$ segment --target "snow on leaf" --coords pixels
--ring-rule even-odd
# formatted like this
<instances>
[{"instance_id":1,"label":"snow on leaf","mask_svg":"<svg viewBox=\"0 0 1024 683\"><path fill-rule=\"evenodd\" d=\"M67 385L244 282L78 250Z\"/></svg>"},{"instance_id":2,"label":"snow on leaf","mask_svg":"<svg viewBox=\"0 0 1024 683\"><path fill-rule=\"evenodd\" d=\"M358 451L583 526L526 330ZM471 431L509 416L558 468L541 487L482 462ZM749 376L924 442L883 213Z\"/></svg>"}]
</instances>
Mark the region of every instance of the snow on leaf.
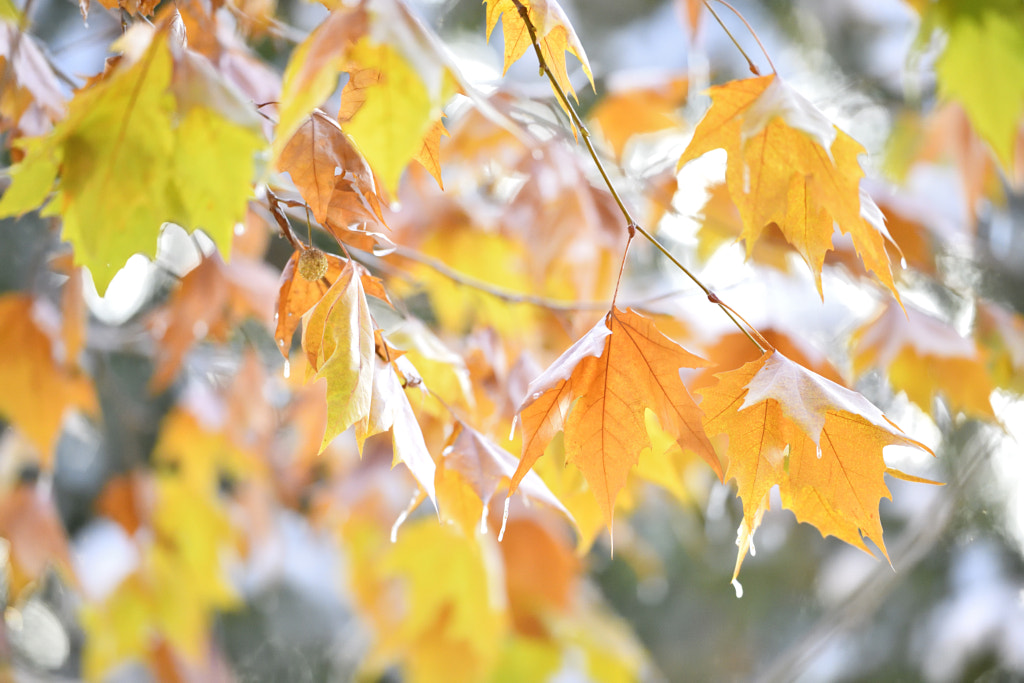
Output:
<instances>
[{"instance_id":1,"label":"snow on leaf","mask_svg":"<svg viewBox=\"0 0 1024 683\"><path fill-rule=\"evenodd\" d=\"M640 453L652 444L644 421L647 408L657 416L660 426L674 436L681 447L700 454L721 478L721 465L701 425L701 412L680 379L679 368L706 366L704 359L689 353L656 330L652 322L630 310L614 309L529 386L529 394L518 412L523 432L523 455L510 487L510 496L559 430L564 431L566 460L578 466L596 496L607 523L611 523L616 495L625 486L629 470L637 463Z\"/></svg>"},{"instance_id":2,"label":"snow on leaf","mask_svg":"<svg viewBox=\"0 0 1024 683\"><path fill-rule=\"evenodd\" d=\"M862 538L868 538L887 556L877 509L881 497L891 498L883 480L887 469L882 456L883 446L896 444L929 449L908 437L862 396L836 384L796 364L775 350L740 368L718 374L718 384L698 391L703 395L704 425L709 435L728 435L726 480L736 479L744 514L737 541L739 548L734 580L752 543L753 535L769 505L768 493L773 486L779 485L783 507L793 511L798 520L815 525L823 535L831 535L869 552Z\"/></svg>"},{"instance_id":3,"label":"snow on leaf","mask_svg":"<svg viewBox=\"0 0 1024 683\"><path fill-rule=\"evenodd\" d=\"M370 414L374 372L375 343L373 325L361 280L362 267L350 262L316 305L304 317L302 343L309 365L309 373L326 380L327 390L328 419L320 448L320 452L337 436Z\"/></svg>"},{"instance_id":4,"label":"snow on leaf","mask_svg":"<svg viewBox=\"0 0 1024 683\"><path fill-rule=\"evenodd\" d=\"M730 196L741 214L748 256L768 225L774 224L810 266L822 297L821 272L827 251L833 250L833 230L849 234L864 265L898 298L884 242L889 238L874 202L859 188L863 174L857 158L865 152L862 146L836 127L810 103L774 75L740 80L711 88L712 105L679 162L679 167L713 149L722 148L728 152L726 178Z\"/></svg>"},{"instance_id":5,"label":"snow on leaf","mask_svg":"<svg viewBox=\"0 0 1024 683\"><path fill-rule=\"evenodd\" d=\"M530 21L535 28L543 57L558 83L565 92L576 95L567 74L564 52L568 51L579 60L593 88L594 85L592 72L583 47L563 10L555 0L520 0L520 4L526 8ZM484 0L487 6L486 21L486 36L490 37L500 17L502 24L504 40L504 74L513 63L523 56L532 45L528 30L519 13L516 3L511 0Z\"/></svg>"},{"instance_id":6,"label":"snow on leaf","mask_svg":"<svg viewBox=\"0 0 1024 683\"><path fill-rule=\"evenodd\" d=\"M452 470L459 473L482 503L487 506L498 489L513 478L519 462L513 455L497 445L488 437L460 421L443 452L441 461L445 470ZM544 504L559 511L572 521L571 515L535 472L529 470L522 479L518 490L527 498Z\"/></svg>"},{"instance_id":7,"label":"snow on leaf","mask_svg":"<svg viewBox=\"0 0 1024 683\"><path fill-rule=\"evenodd\" d=\"M906 393L908 398L930 415L933 411L933 398L941 392L948 400L951 410L981 419L994 420L995 416L989 399L993 386L982 358L974 342L962 336L947 322L913 307L902 309L889 305L854 333L851 344L855 373L861 374L874 367L885 367L892 388Z\"/></svg>"}]
</instances>

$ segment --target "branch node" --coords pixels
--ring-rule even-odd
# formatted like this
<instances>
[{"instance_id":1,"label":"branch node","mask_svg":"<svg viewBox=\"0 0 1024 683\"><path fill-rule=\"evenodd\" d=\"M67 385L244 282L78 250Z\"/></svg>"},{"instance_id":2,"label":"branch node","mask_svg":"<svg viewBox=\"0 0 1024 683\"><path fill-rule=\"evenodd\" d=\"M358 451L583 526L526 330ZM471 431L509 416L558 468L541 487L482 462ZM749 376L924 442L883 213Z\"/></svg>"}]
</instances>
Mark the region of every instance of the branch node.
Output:
<instances>
[{"instance_id":1,"label":"branch node","mask_svg":"<svg viewBox=\"0 0 1024 683\"><path fill-rule=\"evenodd\" d=\"M711 303L720 305L723 303L717 295L713 291L709 291L707 295L708 299Z\"/></svg>"}]
</instances>

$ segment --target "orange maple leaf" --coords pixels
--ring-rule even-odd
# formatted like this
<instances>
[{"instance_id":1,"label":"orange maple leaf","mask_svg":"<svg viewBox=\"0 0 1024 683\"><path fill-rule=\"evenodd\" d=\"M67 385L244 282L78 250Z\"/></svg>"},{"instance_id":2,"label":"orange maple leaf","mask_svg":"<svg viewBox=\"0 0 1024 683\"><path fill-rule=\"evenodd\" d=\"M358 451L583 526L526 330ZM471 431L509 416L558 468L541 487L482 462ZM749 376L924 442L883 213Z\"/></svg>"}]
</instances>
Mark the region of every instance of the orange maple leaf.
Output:
<instances>
[{"instance_id":1,"label":"orange maple leaf","mask_svg":"<svg viewBox=\"0 0 1024 683\"><path fill-rule=\"evenodd\" d=\"M713 149L724 148L728 154L726 177L729 193L740 212L748 255L767 226L774 223L812 269L819 293L822 297L821 272L827 251L833 250L834 225L849 235L865 267L898 298L884 242L892 240L885 228L880 210L859 186L863 173L857 158L866 150L848 135L833 125L818 109L774 75L761 77L734 81L709 89L713 103L679 162L679 167Z\"/></svg>"},{"instance_id":2,"label":"orange maple leaf","mask_svg":"<svg viewBox=\"0 0 1024 683\"><path fill-rule=\"evenodd\" d=\"M0 386L4 387L0 395L0 416L11 423L37 448L45 463L49 465L66 412L73 408L92 413L99 409L92 383L84 374L64 368L54 357L55 345L45 330L36 321L33 315L34 301L29 295L8 293L0 296Z\"/></svg>"},{"instance_id":3,"label":"orange maple leaf","mask_svg":"<svg viewBox=\"0 0 1024 683\"><path fill-rule=\"evenodd\" d=\"M334 120L319 110L314 110L298 128L284 147L277 160L279 170L288 172L316 220L322 224L326 224L332 205L338 202L333 196L340 192L358 192L375 214L381 214L372 173L368 164L351 141Z\"/></svg>"},{"instance_id":4,"label":"orange maple leaf","mask_svg":"<svg viewBox=\"0 0 1024 683\"><path fill-rule=\"evenodd\" d=\"M930 450L904 433L864 397L810 371L774 350L738 369L719 374L716 386L698 390L703 395L704 425L708 435L728 434L728 464L725 480L736 479L744 513L737 540L740 549L733 577L734 583L746 553L752 549L752 537L769 505L769 490L779 484L783 508L792 510L799 521L813 524L824 535L832 535L870 553L862 538L870 538L887 558L877 506L882 497L891 498L882 476L887 473L916 481L924 481L886 467L881 451L885 445L905 445Z\"/></svg>"},{"instance_id":5,"label":"orange maple leaf","mask_svg":"<svg viewBox=\"0 0 1024 683\"><path fill-rule=\"evenodd\" d=\"M576 464L596 496L607 523L611 523L616 495L625 486L628 473L644 449L652 446L645 422L645 410L650 409L656 415L662 428L676 438L680 446L701 455L722 478L721 465L701 425L701 413L680 378L680 367L702 367L708 363L661 334L649 320L632 311L613 310L530 384L528 396L518 411L523 431L523 454L508 491L511 496L556 433L564 430L566 461Z\"/></svg>"},{"instance_id":6,"label":"orange maple leaf","mask_svg":"<svg viewBox=\"0 0 1024 683\"><path fill-rule=\"evenodd\" d=\"M297 250L292 255L282 271L279 282L279 291L275 314L276 322L275 337L279 351L287 361L293 336L300 323L304 314L316 305L324 296L330 287L339 277L346 266L346 261L332 254L324 253L328 266L325 275L316 281L308 281L297 272L297 264L301 254Z\"/></svg>"}]
</instances>

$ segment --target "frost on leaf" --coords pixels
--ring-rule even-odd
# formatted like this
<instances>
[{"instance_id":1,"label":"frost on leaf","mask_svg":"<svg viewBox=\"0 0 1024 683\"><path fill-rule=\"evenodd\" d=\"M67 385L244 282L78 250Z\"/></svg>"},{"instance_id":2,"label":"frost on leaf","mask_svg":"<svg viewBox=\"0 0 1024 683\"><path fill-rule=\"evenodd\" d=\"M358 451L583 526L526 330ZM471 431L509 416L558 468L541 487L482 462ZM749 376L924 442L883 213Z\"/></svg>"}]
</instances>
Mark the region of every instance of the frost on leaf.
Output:
<instances>
[{"instance_id":1,"label":"frost on leaf","mask_svg":"<svg viewBox=\"0 0 1024 683\"><path fill-rule=\"evenodd\" d=\"M819 110L774 75L734 81L710 89L713 104L695 131L694 137L679 161L680 166L718 147L728 151L726 178L729 195L739 211L744 226L740 236L745 242L749 256L766 228L774 224L810 266L822 297L821 272L827 252L834 249L833 236L836 225L841 233L849 234L864 266L898 298L885 245L890 239L876 204L859 188L863 173L857 158L866 152L862 146L830 122Z\"/></svg>"},{"instance_id":2,"label":"frost on leaf","mask_svg":"<svg viewBox=\"0 0 1024 683\"><path fill-rule=\"evenodd\" d=\"M703 395L704 424L708 435L728 435L726 480L735 479L744 508L737 543L740 547L734 574L735 580L746 553L752 549L752 537L769 505L769 489L778 484L783 507L793 511L799 521L815 525L823 535L831 535L870 553L863 539L870 539L887 558L878 511L880 498L892 498L884 482L884 473L906 476L885 466L882 449L889 444L928 448L908 437L867 399L796 364L775 350L737 369L718 374L718 384L698 391Z\"/></svg>"}]
</instances>

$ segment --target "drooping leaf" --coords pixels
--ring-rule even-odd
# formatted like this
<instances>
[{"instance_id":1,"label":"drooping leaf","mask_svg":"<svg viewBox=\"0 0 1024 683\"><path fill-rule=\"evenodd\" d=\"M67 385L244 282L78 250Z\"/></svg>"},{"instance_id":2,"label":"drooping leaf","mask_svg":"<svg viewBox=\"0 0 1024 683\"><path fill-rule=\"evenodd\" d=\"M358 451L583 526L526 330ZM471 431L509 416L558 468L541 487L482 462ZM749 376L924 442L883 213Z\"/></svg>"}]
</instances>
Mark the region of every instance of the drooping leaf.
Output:
<instances>
[{"instance_id":1,"label":"drooping leaf","mask_svg":"<svg viewBox=\"0 0 1024 683\"><path fill-rule=\"evenodd\" d=\"M332 284L338 280L347 265L346 261L332 254L325 254L328 266L327 271L323 277L314 281L310 281L301 276L296 268L300 253L294 252L283 269L280 278L279 290L275 315L276 319L275 339L280 352L287 360L294 332L299 326L305 313L321 301Z\"/></svg>"},{"instance_id":2,"label":"drooping leaf","mask_svg":"<svg viewBox=\"0 0 1024 683\"><path fill-rule=\"evenodd\" d=\"M773 486L779 485L783 507L793 511L798 520L815 525L823 535L832 535L868 552L863 539L868 538L887 556L877 507L882 497L892 498L884 482L884 473L895 473L884 464L882 447L894 444L929 449L910 438L861 395L825 379L790 360L777 351L770 351L754 362L718 375L718 384L701 390L705 427L709 435L728 435L728 465L725 479L736 479L744 513L737 540L739 548L734 580L752 543L753 535L769 505L768 493Z\"/></svg>"},{"instance_id":3,"label":"drooping leaf","mask_svg":"<svg viewBox=\"0 0 1024 683\"><path fill-rule=\"evenodd\" d=\"M260 132L222 116L215 101L201 104L184 96L179 103L176 96L189 90L178 85L171 89L172 70L176 68L165 29L153 33L148 47L134 63L124 57L108 76L78 93L68 106L68 115L47 137L22 140L25 157L12 171L13 183L0 202L0 215L20 215L41 205L57 179L55 194L45 208L44 215L59 215L63 221L63 237L73 245L76 264L88 266L99 291L104 292L114 274L135 252L155 256L157 240L163 222L177 222L190 231L201 227L218 245L227 259L235 224L244 218L254 170L254 154L263 145Z\"/></svg>"},{"instance_id":4,"label":"drooping leaf","mask_svg":"<svg viewBox=\"0 0 1024 683\"><path fill-rule=\"evenodd\" d=\"M33 317L33 300L27 295L9 293L0 296L0 383L5 388L0 393L0 416L11 423L39 450L44 462L50 462L64 417L69 410L78 409L92 413L98 406L92 385L85 376L75 371L68 371L54 358L54 343Z\"/></svg>"},{"instance_id":5,"label":"drooping leaf","mask_svg":"<svg viewBox=\"0 0 1024 683\"><path fill-rule=\"evenodd\" d=\"M831 123L818 109L774 75L764 77L739 80L711 88L712 105L679 162L679 167L713 149L724 148L728 155L726 178L731 198L739 210L743 223L742 239L746 242L748 256L766 227L774 223L809 265L822 297L821 272L826 253L833 248L834 226L851 237L855 248L866 268L898 298L885 246L888 237L878 206L859 188L863 174L858 159L865 148Z\"/></svg>"},{"instance_id":6,"label":"drooping leaf","mask_svg":"<svg viewBox=\"0 0 1024 683\"><path fill-rule=\"evenodd\" d=\"M851 340L854 370L859 375L875 367L884 368L894 389L905 392L908 398L930 415L933 411L933 400L940 392L948 400L951 410L981 419L996 419L989 399L993 386L983 360L974 342L962 336L949 323L913 307L902 309L888 305L855 332Z\"/></svg>"},{"instance_id":7,"label":"drooping leaf","mask_svg":"<svg viewBox=\"0 0 1024 683\"><path fill-rule=\"evenodd\" d=\"M473 494L486 508L497 490L510 482L517 469L518 461L513 455L497 445L489 438L463 422L459 421L443 452L438 472L457 472L468 485ZM519 492L527 498L557 510L572 520L571 515L535 472L529 471L522 479L518 487ZM445 500L439 502L444 507Z\"/></svg>"},{"instance_id":8,"label":"drooping leaf","mask_svg":"<svg viewBox=\"0 0 1024 683\"><path fill-rule=\"evenodd\" d=\"M940 96L957 101L965 110L974 128L991 146L1004 169L1012 172L1014 165L1014 146L1024 113L1024 7L1011 0L941 0L926 9L922 30L929 33L937 26L945 30L947 38L945 48L934 65Z\"/></svg>"},{"instance_id":9,"label":"drooping leaf","mask_svg":"<svg viewBox=\"0 0 1024 683\"><path fill-rule=\"evenodd\" d=\"M317 379L325 379L327 384L328 419L320 450L324 449L333 439L353 425L370 415L375 359L374 327L360 278L362 267L349 261L339 276L316 305L304 315L302 343L309 365L309 373Z\"/></svg>"},{"instance_id":10,"label":"drooping leaf","mask_svg":"<svg viewBox=\"0 0 1024 683\"><path fill-rule=\"evenodd\" d=\"M436 466L426 445L421 427L407 395L405 385L414 374L414 369L406 362L404 357L395 359L391 364L378 357L374 358L376 365L373 373L369 411L355 423L355 434L360 450L369 436L390 431L392 436L392 448L393 452L392 467L400 462L406 465L425 494L437 506L435 487L436 475ZM406 374L400 377L395 366L404 366Z\"/></svg>"},{"instance_id":11,"label":"drooping leaf","mask_svg":"<svg viewBox=\"0 0 1024 683\"><path fill-rule=\"evenodd\" d=\"M336 9L299 44L291 55L284 74L281 92L281 105L273 146L275 159L279 156L305 118L317 107L327 100L337 87L339 75L346 70L349 60L349 52L354 44L368 32L368 17L363 5L357 7Z\"/></svg>"},{"instance_id":12,"label":"drooping leaf","mask_svg":"<svg viewBox=\"0 0 1024 683\"><path fill-rule=\"evenodd\" d=\"M594 86L592 72L583 47L563 10L555 0L521 0L521 4L526 8L530 21L535 28L543 57L558 83L566 93L576 95L568 76L564 52L570 52L579 60L593 88ZM486 23L486 34L489 38L500 18L502 23L504 42L504 72L528 50L533 50L529 32L513 0L483 0L487 6Z\"/></svg>"},{"instance_id":13,"label":"drooping leaf","mask_svg":"<svg viewBox=\"0 0 1024 683\"><path fill-rule=\"evenodd\" d=\"M336 122L319 110L314 110L302 123L281 151L277 163L278 169L288 172L318 222L325 225L335 191L345 191L345 186L339 187L339 180L349 181L376 203L372 174L365 161Z\"/></svg>"},{"instance_id":14,"label":"drooping leaf","mask_svg":"<svg viewBox=\"0 0 1024 683\"><path fill-rule=\"evenodd\" d=\"M559 430L565 433L566 462L576 463L596 496L607 523L612 521L615 499L644 448L651 445L645 422L645 409L653 410L663 428L675 437L681 447L698 453L721 477L721 466L701 426L701 413L681 381L679 369L705 366L704 360L688 352L658 332L651 321L631 311L613 310L530 385L529 394L518 411L523 433L523 455L510 487L510 496Z\"/></svg>"}]
</instances>

